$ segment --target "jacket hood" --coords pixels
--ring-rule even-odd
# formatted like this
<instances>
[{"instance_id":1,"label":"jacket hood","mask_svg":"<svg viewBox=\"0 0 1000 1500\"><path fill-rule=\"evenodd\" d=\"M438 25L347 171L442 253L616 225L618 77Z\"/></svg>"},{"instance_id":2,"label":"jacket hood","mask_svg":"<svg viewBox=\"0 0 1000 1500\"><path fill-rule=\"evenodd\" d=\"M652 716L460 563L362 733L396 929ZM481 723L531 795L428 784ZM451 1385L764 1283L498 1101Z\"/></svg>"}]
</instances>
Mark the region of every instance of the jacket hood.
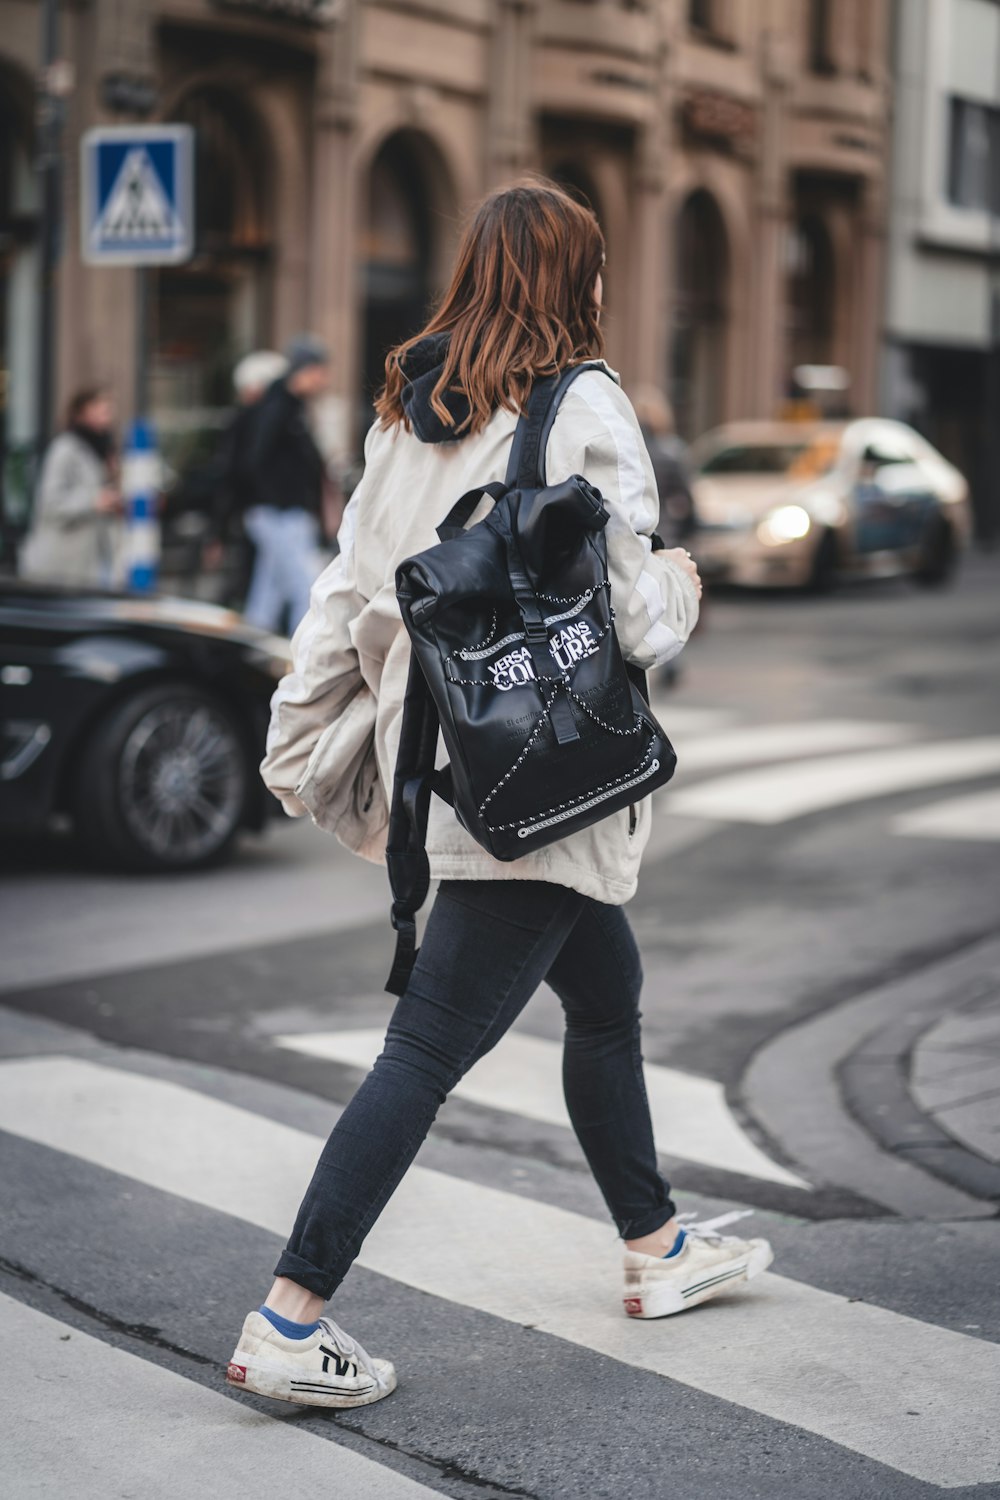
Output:
<instances>
[{"instance_id":1,"label":"jacket hood","mask_svg":"<svg viewBox=\"0 0 1000 1500\"><path fill-rule=\"evenodd\" d=\"M404 411L413 433L423 443L444 443L458 441L468 433L464 425L470 414L470 405L464 393L458 390L447 390L441 399L454 421L453 427L444 423L431 406L431 395L441 373L449 349L450 335L445 332L424 337L408 351L403 366L406 381L401 398Z\"/></svg>"}]
</instances>

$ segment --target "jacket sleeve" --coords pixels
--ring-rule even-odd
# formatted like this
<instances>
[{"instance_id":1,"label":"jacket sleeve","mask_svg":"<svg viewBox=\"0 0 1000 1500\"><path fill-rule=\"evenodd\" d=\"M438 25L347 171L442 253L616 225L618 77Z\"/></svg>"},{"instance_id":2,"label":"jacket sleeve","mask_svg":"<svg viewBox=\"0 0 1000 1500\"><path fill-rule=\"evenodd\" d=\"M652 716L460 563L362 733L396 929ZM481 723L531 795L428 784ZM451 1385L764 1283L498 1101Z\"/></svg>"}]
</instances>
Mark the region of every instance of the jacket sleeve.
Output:
<instances>
[{"instance_id":1,"label":"jacket sleeve","mask_svg":"<svg viewBox=\"0 0 1000 1500\"><path fill-rule=\"evenodd\" d=\"M655 479L640 427L627 397L614 380L596 370L581 374L569 389L552 429L546 455L547 474L551 483L577 472L601 491L610 517L606 530L612 605L616 614L616 631L626 660L646 670L669 662L680 652L698 620L699 604L694 583L675 562L652 550L651 537L657 523L659 504Z\"/></svg>"},{"instance_id":2,"label":"jacket sleeve","mask_svg":"<svg viewBox=\"0 0 1000 1500\"><path fill-rule=\"evenodd\" d=\"M309 610L295 632L291 644L293 670L281 680L273 696L265 756L260 767L262 779L290 816L302 816L308 810L296 793L321 734L342 716L363 685L358 655L350 637L350 624L366 603L358 591L353 542L355 521L364 486L362 482L344 513L339 538L341 551L312 586Z\"/></svg>"},{"instance_id":3,"label":"jacket sleeve","mask_svg":"<svg viewBox=\"0 0 1000 1500\"><path fill-rule=\"evenodd\" d=\"M96 519L96 504L100 486L94 474L74 449L75 439L60 436L54 440L45 457L40 478L38 494L38 513L49 523L66 528Z\"/></svg>"}]
</instances>

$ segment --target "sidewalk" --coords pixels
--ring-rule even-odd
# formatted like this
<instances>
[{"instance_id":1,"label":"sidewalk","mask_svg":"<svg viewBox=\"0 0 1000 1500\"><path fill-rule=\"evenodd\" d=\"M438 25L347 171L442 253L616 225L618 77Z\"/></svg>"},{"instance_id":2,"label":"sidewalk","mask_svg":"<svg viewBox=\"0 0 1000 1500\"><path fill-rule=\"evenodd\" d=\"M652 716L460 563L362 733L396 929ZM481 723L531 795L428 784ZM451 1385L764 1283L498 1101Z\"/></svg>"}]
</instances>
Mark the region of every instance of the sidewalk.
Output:
<instances>
[{"instance_id":1,"label":"sidewalk","mask_svg":"<svg viewBox=\"0 0 1000 1500\"><path fill-rule=\"evenodd\" d=\"M941 1020L922 1035L912 1051L910 1089L915 1102L942 1129L984 1160L1000 1165L1000 993L993 993Z\"/></svg>"}]
</instances>

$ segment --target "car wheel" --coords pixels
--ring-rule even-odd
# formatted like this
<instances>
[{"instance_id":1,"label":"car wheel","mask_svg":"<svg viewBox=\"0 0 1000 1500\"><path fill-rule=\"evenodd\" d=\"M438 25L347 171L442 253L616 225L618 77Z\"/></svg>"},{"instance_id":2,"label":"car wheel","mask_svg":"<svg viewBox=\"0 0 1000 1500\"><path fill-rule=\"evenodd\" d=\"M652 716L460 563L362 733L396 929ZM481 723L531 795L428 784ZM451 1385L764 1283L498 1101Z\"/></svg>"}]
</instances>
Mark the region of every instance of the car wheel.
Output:
<instances>
[{"instance_id":1,"label":"car wheel","mask_svg":"<svg viewBox=\"0 0 1000 1500\"><path fill-rule=\"evenodd\" d=\"M240 732L225 706L198 687L175 683L152 686L119 704L97 728L85 748L77 784L76 823L86 845L95 856L116 866L151 871L196 869L219 860L230 847L241 824L248 788L248 763Z\"/></svg>"},{"instance_id":2,"label":"car wheel","mask_svg":"<svg viewBox=\"0 0 1000 1500\"><path fill-rule=\"evenodd\" d=\"M833 531L827 529L821 537L815 551L806 590L815 594L826 594L831 592L837 583L839 559L837 539Z\"/></svg>"},{"instance_id":3,"label":"car wheel","mask_svg":"<svg viewBox=\"0 0 1000 1500\"><path fill-rule=\"evenodd\" d=\"M937 516L929 523L922 538L914 576L918 583L927 587L939 587L947 585L954 577L958 559L958 553L953 528L943 517Z\"/></svg>"}]
</instances>

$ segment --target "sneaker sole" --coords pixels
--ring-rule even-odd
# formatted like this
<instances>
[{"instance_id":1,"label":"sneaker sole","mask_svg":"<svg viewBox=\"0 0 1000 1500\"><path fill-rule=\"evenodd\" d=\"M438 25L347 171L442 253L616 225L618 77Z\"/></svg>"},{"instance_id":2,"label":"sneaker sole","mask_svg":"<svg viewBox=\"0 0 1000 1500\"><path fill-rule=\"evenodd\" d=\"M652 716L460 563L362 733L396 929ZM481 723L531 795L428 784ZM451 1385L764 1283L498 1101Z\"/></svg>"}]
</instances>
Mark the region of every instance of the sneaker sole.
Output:
<instances>
[{"instance_id":1,"label":"sneaker sole","mask_svg":"<svg viewBox=\"0 0 1000 1500\"><path fill-rule=\"evenodd\" d=\"M727 1266L721 1266L702 1281L688 1287L666 1284L655 1286L639 1295L629 1295L624 1298L624 1308L627 1316L639 1319L655 1319L675 1315L706 1301L744 1282L748 1282L768 1268L773 1261L773 1251L770 1245L765 1245Z\"/></svg>"},{"instance_id":2,"label":"sneaker sole","mask_svg":"<svg viewBox=\"0 0 1000 1500\"><path fill-rule=\"evenodd\" d=\"M355 1393L321 1389L321 1381L295 1381L285 1372L251 1367L234 1360L227 1367L226 1384L233 1389L293 1404L338 1409L349 1409L375 1403L390 1395L396 1389L397 1379L395 1371L387 1380L373 1389Z\"/></svg>"}]
</instances>

